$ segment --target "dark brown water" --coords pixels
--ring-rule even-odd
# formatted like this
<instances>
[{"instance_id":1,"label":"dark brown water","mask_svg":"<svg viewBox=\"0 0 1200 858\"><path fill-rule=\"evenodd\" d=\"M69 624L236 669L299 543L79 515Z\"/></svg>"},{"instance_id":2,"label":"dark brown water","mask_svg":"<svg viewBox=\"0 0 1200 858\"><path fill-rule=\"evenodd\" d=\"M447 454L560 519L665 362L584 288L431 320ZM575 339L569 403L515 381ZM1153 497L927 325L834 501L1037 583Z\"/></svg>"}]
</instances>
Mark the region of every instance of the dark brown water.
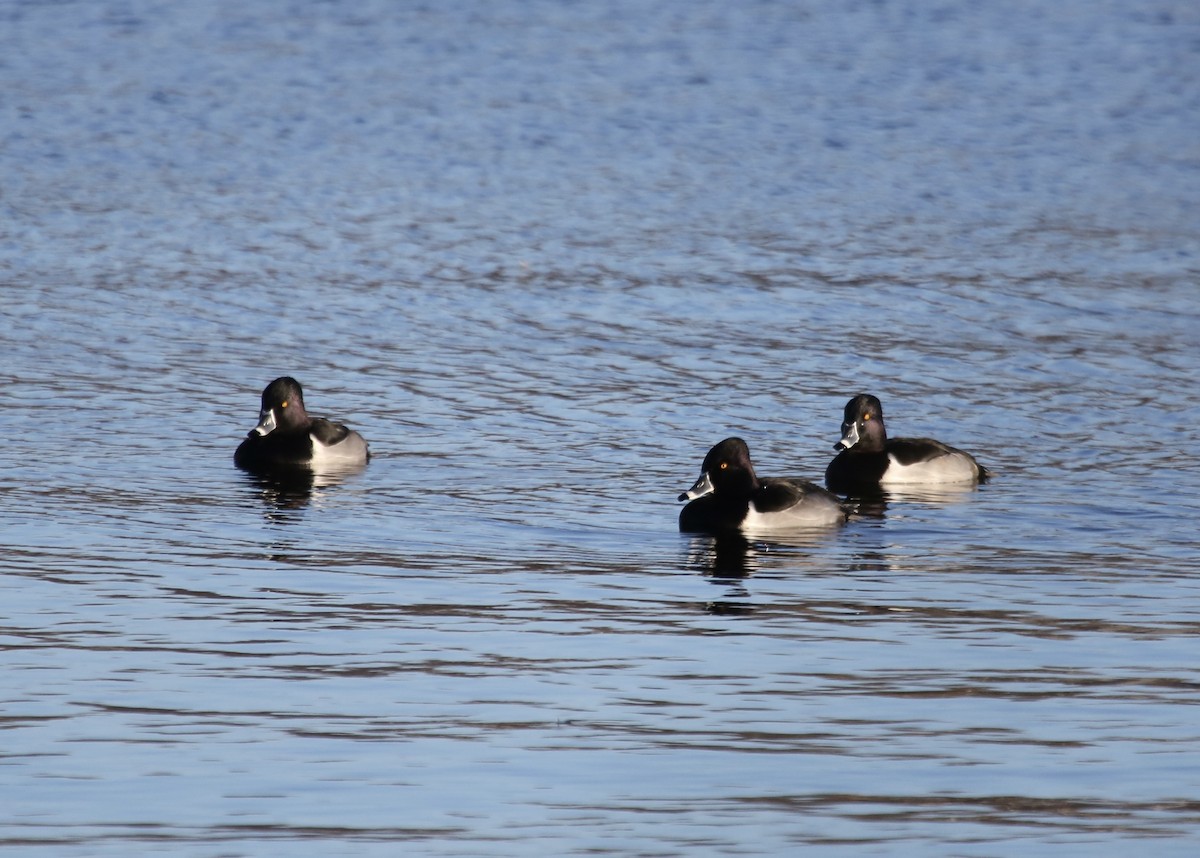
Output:
<instances>
[{"instance_id":1,"label":"dark brown water","mask_svg":"<svg viewBox=\"0 0 1200 858\"><path fill-rule=\"evenodd\" d=\"M693 3L653 4L195 4L111 3L9 4L0 27L0 533L0 846L34 855L1085 855L1191 855L1200 836L1200 589L1196 558L1200 257L1200 13L1189 3L852 4ZM894 498L826 536L734 547L676 533L677 504L711 443L735 433L747 439L762 473L821 476L848 396L865 389L883 398L893 434L932 435L974 452L997 476L980 489ZM326 484L278 487L234 470L232 450L256 420L261 386L284 372L304 381L309 408L360 428L376 455L364 473Z\"/></svg>"}]
</instances>

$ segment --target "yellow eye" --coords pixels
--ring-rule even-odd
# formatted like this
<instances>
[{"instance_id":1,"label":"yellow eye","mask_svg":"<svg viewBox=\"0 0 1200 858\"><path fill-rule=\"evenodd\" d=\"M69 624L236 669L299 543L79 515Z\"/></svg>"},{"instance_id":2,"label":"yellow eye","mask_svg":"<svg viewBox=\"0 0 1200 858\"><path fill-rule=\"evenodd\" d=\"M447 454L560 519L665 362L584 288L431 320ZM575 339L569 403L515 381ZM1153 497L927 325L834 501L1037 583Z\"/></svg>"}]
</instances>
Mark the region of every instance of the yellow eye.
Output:
<instances>
[{"instance_id":1,"label":"yellow eye","mask_svg":"<svg viewBox=\"0 0 1200 858\"><path fill-rule=\"evenodd\" d=\"M870 421L872 418L872 414L868 412L868 413L864 414L863 418L864 422L866 421Z\"/></svg>"},{"instance_id":2,"label":"yellow eye","mask_svg":"<svg viewBox=\"0 0 1200 858\"><path fill-rule=\"evenodd\" d=\"M287 401L283 401L281 404L281 408L285 408L288 407L288 403Z\"/></svg>"},{"instance_id":3,"label":"yellow eye","mask_svg":"<svg viewBox=\"0 0 1200 858\"><path fill-rule=\"evenodd\" d=\"M725 462L721 462L719 466L720 469L723 470L727 469L729 463Z\"/></svg>"}]
</instances>

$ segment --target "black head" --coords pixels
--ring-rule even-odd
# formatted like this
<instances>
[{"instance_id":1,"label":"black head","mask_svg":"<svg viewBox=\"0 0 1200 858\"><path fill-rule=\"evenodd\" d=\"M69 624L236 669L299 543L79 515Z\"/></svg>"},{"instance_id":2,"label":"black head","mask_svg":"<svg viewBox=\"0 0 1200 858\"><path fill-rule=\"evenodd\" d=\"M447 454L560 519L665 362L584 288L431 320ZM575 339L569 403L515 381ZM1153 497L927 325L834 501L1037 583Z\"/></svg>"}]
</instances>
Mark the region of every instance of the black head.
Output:
<instances>
[{"instance_id":1,"label":"black head","mask_svg":"<svg viewBox=\"0 0 1200 858\"><path fill-rule=\"evenodd\" d=\"M298 403L303 407L303 397L302 388L299 382L290 376L284 376L274 380L265 388L262 394L262 409L274 408L286 404Z\"/></svg>"},{"instance_id":2,"label":"black head","mask_svg":"<svg viewBox=\"0 0 1200 858\"><path fill-rule=\"evenodd\" d=\"M700 476L693 487L679 497L680 501L698 498L711 493L725 494L742 493L748 495L757 487L758 481L751 460L747 444L740 438L733 437L724 440L710 449L703 462Z\"/></svg>"},{"instance_id":3,"label":"black head","mask_svg":"<svg viewBox=\"0 0 1200 858\"><path fill-rule=\"evenodd\" d=\"M259 424L250 433L264 436L280 428L286 429L306 424L308 420L304 405L301 385L294 378L286 376L275 379L262 392Z\"/></svg>"},{"instance_id":4,"label":"black head","mask_svg":"<svg viewBox=\"0 0 1200 858\"><path fill-rule=\"evenodd\" d=\"M847 450L853 448L872 451L882 450L886 441L886 433L880 400L871 394L859 394L850 400L845 407L843 421L841 425L842 438L834 446L834 450Z\"/></svg>"}]
</instances>

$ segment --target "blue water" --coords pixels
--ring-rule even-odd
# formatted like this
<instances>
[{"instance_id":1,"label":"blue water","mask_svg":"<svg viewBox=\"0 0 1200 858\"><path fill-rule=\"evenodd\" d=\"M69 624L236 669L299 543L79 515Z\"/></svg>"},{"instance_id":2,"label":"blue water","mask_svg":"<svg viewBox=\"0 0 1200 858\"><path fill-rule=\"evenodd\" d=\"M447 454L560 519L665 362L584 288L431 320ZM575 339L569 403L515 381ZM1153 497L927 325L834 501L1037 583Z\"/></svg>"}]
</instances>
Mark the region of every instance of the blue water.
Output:
<instances>
[{"instance_id":1,"label":"blue water","mask_svg":"<svg viewBox=\"0 0 1200 858\"><path fill-rule=\"evenodd\" d=\"M0 605L0 847L29 855L1014 855L1191 855L1200 836L1200 721L1197 445L1200 433L1200 9L1189 3L481 3L291 2L169 4L129 1L0 4ZM676 532L677 503L716 440L744 436L761 473L821 477L848 397L863 390L882 397L893 434L934 436L972 452L997 475L978 490L894 498L829 534L733 547ZM234 470L231 453L256 420L261 387L281 373L303 381L309 410L348 422L369 438L374 457L362 474L282 490Z\"/></svg>"}]
</instances>

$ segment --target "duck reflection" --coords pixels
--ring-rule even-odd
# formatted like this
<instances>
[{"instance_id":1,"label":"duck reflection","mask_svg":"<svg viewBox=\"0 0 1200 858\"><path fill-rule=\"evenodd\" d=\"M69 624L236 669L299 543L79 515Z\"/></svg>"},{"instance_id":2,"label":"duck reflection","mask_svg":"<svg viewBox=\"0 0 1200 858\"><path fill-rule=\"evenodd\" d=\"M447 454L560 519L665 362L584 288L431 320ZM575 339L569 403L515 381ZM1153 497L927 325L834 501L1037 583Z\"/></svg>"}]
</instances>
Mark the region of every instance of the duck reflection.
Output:
<instances>
[{"instance_id":1,"label":"duck reflection","mask_svg":"<svg viewBox=\"0 0 1200 858\"><path fill-rule=\"evenodd\" d=\"M966 501L981 489L978 483L963 484L921 485L894 487L867 492L861 492L845 496L845 505L851 512L851 517L870 518L884 518L891 503L919 503L929 506L942 507Z\"/></svg>"},{"instance_id":2,"label":"duck reflection","mask_svg":"<svg viewBox=\"0 0 1200 858\"><path fill-rule=\"evenodd\" d=\"M320 490L339 485L363 472L366 466L352 466L326 467L319 469L302 467L271 469L247 469L243 471L247 483L258 496L265 506L267 519L276 523L287 523L295 520L291 513L304 509L320 494Z\"/></svg>"},{"instance_id":3,"label":"duck reflection","mask_svg":"<svg viewBox=\"0 0 1200 858\"><path fill-rule=\"evenodd\" d=\"M754 613L755 609L744 581L758 569L757 553L751 542L739 533L731 533L720 536L696 536L691 539L688 549L687 567L693 569L710 578L714 585L726 587L726 591L719 597L705 602L702 609L707 613L722 616L744 616Z\"/></svg>"},{"instance_id":4,"label":"duck reflection","mask_svg":"<svg viewBox=\"0 0 1200 858\"><path fill-rule=\"evenodd\" d=\"M750 541L739 533L732 533L720 536L695 536L690 539L687 554L687 567L708 576L718 579L743 579L753 574L758 568L757 556Z\"/></svg>"},{"instance_id":5,"label":"duck reflection","mask_svg":"<svg viewBox=\"0 0 1200 858\"><path fill-rule=\"evenodd\" d=\"M729 533L718 536L694 535L689 539L685 568L691 569L709 578L713 585L727 588L720 597L704 602L703 609L706 613L723 616L739 616L753 614L756 610L746 583L765 563L770 554L800 548L810 548L834 537L826 528L809 532L798 532L784 536L775 536L770 540L750 539L739 533Z\"/></svg>"},{"instance_id":6,"label":"duck reflection","mask_svg":"<svg viewBox=\"0 0 1200 858\"><path fill-rule=\"evenodd\" d=\"M738 580L748 578L757 572L766 556L774 551L781 550L811 548L827 542L836 536L828 529L815 529L808 530L798 530L791 533L773 535L769 540L758 538L751 539L736 531L719 535L692 535L689 541L686 567L718 580Z\"/></svg>"}]
</instances>

